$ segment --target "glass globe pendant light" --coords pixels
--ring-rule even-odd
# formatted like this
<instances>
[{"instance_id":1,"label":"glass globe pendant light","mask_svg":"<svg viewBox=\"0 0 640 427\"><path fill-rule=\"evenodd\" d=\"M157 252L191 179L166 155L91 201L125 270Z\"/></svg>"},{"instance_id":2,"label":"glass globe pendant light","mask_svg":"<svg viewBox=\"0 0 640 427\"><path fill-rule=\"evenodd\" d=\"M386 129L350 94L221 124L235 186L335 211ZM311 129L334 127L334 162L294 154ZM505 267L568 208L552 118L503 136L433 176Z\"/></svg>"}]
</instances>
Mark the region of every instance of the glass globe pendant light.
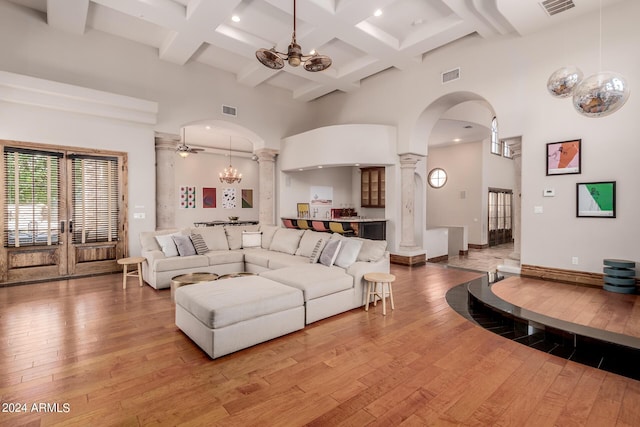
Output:
<instances>
[{"instance_id":1,"label":"glass globe pendant light","mask_svg":"<svg viewBox=\"0 0 640 427\"><path fill-rule=\"evenodd\" d=\"M573 93L573 104L575 109L581 114L587 117L601 117L606 116L620 109L626 102L631 94L626 79L619 73L608 71L601 71L586 78L578 84ZM602 0L600 0L600 11L599 24L600 28L599 45L599 69L602 70Z\"/></svg>"}]
</instances>

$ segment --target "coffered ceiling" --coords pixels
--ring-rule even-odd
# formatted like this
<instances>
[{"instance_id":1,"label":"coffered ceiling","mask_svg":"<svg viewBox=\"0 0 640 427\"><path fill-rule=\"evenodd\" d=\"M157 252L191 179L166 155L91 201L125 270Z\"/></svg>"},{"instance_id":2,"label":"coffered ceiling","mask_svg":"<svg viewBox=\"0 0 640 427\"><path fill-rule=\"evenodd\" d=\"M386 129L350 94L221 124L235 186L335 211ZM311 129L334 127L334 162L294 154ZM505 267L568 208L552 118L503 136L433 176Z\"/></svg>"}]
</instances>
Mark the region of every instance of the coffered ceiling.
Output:
<instances>
[{"instance_id":1,"label":"coffered ceiling","mask_svg":"<svg viewBox=\"0 0 640 427\"><path fill-rule=\"evenodd\" d=\"M274 47L284 52L290 42L293 25L293 0L8 0L43 13L44 20L53 28L82 36L91 29L105 32L156 48L159 59L180 65L195 61L233 73L239 83L252 87L265 84L290 90L294 99L308 101L335 91L351 92L358 89L362 80L388 68L406 69L422 62L427 52L474 33L484 38L498 37L508 34L525 35L551 25L557 25L578 15L598 8L599 0L546 0L553 2L567 2L575 5L553 16L549 15L539 0L299 0L297 7L297 39L305 54L313 49L332 58L334 65L322 72L309 72L300 67L286 66L280 70L272 70L261 65L255 58L256 49ZM618 0L606 0L608 5Z\"/></svg>"}]
</instances>

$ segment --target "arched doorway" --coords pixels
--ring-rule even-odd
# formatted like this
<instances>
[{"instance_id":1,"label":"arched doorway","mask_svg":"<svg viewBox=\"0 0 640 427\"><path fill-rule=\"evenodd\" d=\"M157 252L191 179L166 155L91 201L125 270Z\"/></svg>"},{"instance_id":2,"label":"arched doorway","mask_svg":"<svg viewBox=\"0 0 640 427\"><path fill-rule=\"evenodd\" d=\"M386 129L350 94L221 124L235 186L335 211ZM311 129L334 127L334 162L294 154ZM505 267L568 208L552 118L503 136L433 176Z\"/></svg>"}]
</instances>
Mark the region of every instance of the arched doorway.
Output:
<instances>
[{"instance_id":1,"label":"arched doorway","mask_svg":"<svg viewBox=\"0 0 640 427\"><path fill-rule=\"evenodd\" d=\"M516 173L511 161L506 170L496 173L504 159L490 153L491 121L497 115L490 103L480 95L472 92L456 92L440 97L427 106L420 114L411 135L410 148L413 152L426 152L426 179L432 169L441 169L447 172L447 183L440 188L424 185L424 194L416 194L415 216L424 218L422 243L430 259L448 255L444 248L451 246L467 249L466 244L483 248L488 242L488 207L489 187L515 186ZM433 239L445 240L451 238L460 239L454 246L449 242L437 242ZM421 238L416 231L416 239Z\"/></svg>"}]
</instances>

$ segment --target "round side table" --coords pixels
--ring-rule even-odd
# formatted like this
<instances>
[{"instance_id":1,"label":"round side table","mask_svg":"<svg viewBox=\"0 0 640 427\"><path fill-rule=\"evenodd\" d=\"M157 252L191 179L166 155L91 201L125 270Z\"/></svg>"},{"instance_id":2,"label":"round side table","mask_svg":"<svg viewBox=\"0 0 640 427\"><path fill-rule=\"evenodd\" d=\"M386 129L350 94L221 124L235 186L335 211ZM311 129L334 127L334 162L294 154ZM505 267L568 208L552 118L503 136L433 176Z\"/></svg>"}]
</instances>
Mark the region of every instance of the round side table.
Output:
<instances>
[{"instance_id":1,"label":"round side table","mask_svg":"<svg viewBox=\"0 0 640 427\"><path fill-rule=\"evenodd\" d=\"M140 287L144 286L143 285L142 268L142 263L146 259L143 257L129 257L125 258L119 259L117 261L118 264L123 265L123 289L126 289L127 277L129 276L138 277ZM137 265L137 270L132 271L128 272L128 265Z\"/></svg>"}]
</instances>

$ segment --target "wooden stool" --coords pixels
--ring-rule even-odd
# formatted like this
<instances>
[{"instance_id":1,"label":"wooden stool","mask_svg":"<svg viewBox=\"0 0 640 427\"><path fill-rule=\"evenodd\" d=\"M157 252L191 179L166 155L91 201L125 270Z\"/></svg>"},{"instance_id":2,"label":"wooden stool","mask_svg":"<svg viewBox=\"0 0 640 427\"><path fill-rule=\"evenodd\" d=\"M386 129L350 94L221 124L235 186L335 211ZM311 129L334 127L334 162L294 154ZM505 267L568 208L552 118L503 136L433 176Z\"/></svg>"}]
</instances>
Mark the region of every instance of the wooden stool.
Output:
<instances>
[{"instance_id":1,"label":"wooden stool","mask_svg":"<svg viewBox=\"0 0 640 427\"><path fill-rule=\"evenodd\" d=\"M367 282L366 304L365 311L368 311L370 300L373 295L373 303L375 307L377 302L376 297L378 297L382 300L383 308L383 315L386 315L386 295L388 294L390 301L392 311L394 308L394 304L392 288L392 282L395 281L395 276L387 273L373 272L375 273L365 273L364 278ZM385 293L385 283L389 292ZM380 290L378 293L377 288L378 283L380 286Z\"/></svg>"},{"instance_id":2,"label":"wooden stool","mask_svg":"<svg viewBox=\"0 0 640 427\"><path fill-rule=\"evenodd\" d=\"M127 277L130 276L137 276L139 281L139 286L141 287L143 286L142 267L142 263L146 259L143 257L130 257L126 258L118 259L117 263L124 266L123 269L123 289L126 289ZM128 266L133 264L137 264L137 270L135 271L128 272Z\"/></svg>"}]
</instances>

